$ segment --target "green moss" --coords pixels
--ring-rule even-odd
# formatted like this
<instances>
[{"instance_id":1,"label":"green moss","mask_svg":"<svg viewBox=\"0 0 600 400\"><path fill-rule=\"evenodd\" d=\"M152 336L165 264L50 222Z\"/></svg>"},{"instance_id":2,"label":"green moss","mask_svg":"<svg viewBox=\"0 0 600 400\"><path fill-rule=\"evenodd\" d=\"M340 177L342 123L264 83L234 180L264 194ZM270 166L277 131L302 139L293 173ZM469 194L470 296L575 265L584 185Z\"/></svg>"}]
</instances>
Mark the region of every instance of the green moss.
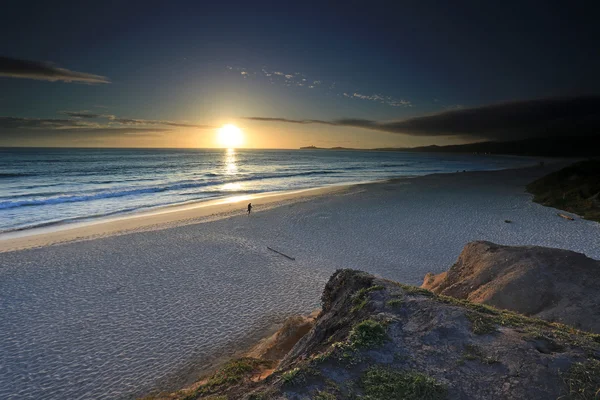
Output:
<instances>
[{"instance_id":1,"label":"green moss","mask_svg":"<svg viewBox=\"0 0 600 400\"><path fill-rule=\"evenodd\" d=\"M555 341L558 346L578 346L589 352L595 352L599 350L600 335L579 330L567 325L529 317L510 311L498 309L488 305L476 303L443 295L437 295L424 289L396 283L408 293L424 295L442 303L458 306L467 310L466 316L471 322L473 332L481 335L495 333L499 327L511 327L528 335L533 331Z\"/></svg>"},{"instance_id":2,"label":"green moss","mask_svg":"<svg viewBox=\"0 0 600 400\"><path fill-rule=\"evenodd\" d=\"M316 376L320 375L320 371L310 367L306 364L296 367L281 374L281 377L284 383L284 384L293 385L302 384L306 382L309 376Z\"/></svg>"},{"instance_id":3,"label":"green moss","mask_svg":"<svg viewBox=\"0 0 600 400\"><path fill-rule=\"evenodd\" d=\"M387 301L386 305L392 308L398 308L402 306L403 302L403 300L399 298L395 298L388 301Z\"/></svg>"},{"instance_id":4,"label":"green moss","mask_svg":"<svg viewBox=\"0 0 600 400\"><path fill-rule=\"evenodd\" d=\"M345 342L337 342L332 345L332 347L336 353L338 360L351 365L355 365L361 362L362 360L358 351L358 350L349 343Z\"/></svg>"},{"instance_id":5,"label":"green moss","mask_svg":"<svg viewBox=\"0 0 600 400\"><path fill-rule=\"evenodd\" d=\"M464 360L477 361L487 364L494 364L500 361L495 357L487 356L480 347L468 343L465 347L465 351L463 357Z\"/></svg>"},{"instance_id":6,"label":"green moss","mask_svg":"<svg viewBox=\"0 0 600 400\"><path fill-rule=\"evenodd\" d=\"M374 291L382 290L385 288L380 285L375 285L370 287L361 289L356 292L353 296L353 303L354 305L350 312L355 312L361 310L368 302L368 294Z\"/></svg>"},{"instance_id":7,"label":"green moss","mask_svg":"<svg viewBox=\"0 0 600 400\"><path fill-rule=\"evenodd\" d=\"M512 312L498 309L488 305L469 302L469 301L441 295L436 295L435 299L441 302L462 307L468 310L466 314L467 318L471 321L473 332L477 334L487 334L497 331L497 326L508 326L512 327L533 326L539 326L550 327L551 323L540 319L526 317L522 315Z\"/></svg>"},{"instance_id":8,"label":"green moss","mask_svg":"<svg viewBox=\"0 0 600 400\"><path fill-rule=\"evenodd\" d=\"M496 327L497 321L493 318L483 315L479 313L467 312L466 314L467 318L471 321L471 328L473 332L478 335L488 334L493 333L497 331Z\"/></svg>"},{"instance_id":9,"label":"green moss","mask_svg":"<svg viewBox=\"0 0 600 400\"><path fill-rule=\"evenodd\" d=\"M574 400L596 400L600 399L600 361L593 359L589 359L583 363L574 363L567 372L562 374L563 381L566 387L567 396L566 398Z\"/></svg>"},{"instance_id":10,"label":"green moss","mask_svg":"<svg viewBox=\"0 0 600 400\"><path fill-rule=\"evenodd\" d=\"M446 398L447 392L445 386L439 383L434 379L426 375L416 372L411 371L407 372L393 370L377 366L369 368L361 378L361 384L364 394L361 398L367 400L436 400Z\"/></svg>"},{"instance_id":11,"label":"green moss","mask_svg":"<svg viewBox=\"0 0 600 400\"><path fill-rule=\"evenodd\" d=\"M183 400L195 399L201 394L208 394L220 388L226 387L243 382L254 374L260 371L261 367L271 367L273 362L251 358L241 358L230 361L219 370L207 379L206 382L193 392L184 397Z\"/></svg>"},{"instance_id":12,"label":"green moss","mask_svg":"<svg viewBox=\"0 0 600 400\"><path fill-rule=\"evenodd\" d=\"M524 333L524 339L542 339L547 341L555 347L576 346L588 351L597 351L600 340L600 335L579 330L567 325L535 318L528 317L511 311L503 310L487 305L476 303L441 295L435 295L434 299L441 302L462 307L467 309L466 317L471 321L473 332L480 335L494 333L499 326L514 328Z\"/></svg>"},{"instance_id":13,"label":"green moss","mask_svg":"<svg viewBox=\"0 0 600 400\"><path fill-rule=\"evenodd\" d=\"M387 331L386 327L381 323L372 319L367 319L354 326L348 337L348 343L354 348L368 348L378 346L388 340Z\"/></svg>"},{"instance_id":14,"label":"green moss","mask_svg":"<svg viewBox=\"0 0 600 400\"><path fill-rule=\"evenodd\" d=\"M313 363L318 364L325 362L330 357L332 352L330 351L326 351L324 352L315 354L310 359Z\"/></svg>"},{"instance_id":15,"label":"green moss","mask_svg":"<svg viewBox=\"0 0 600 400\"><path fill-rule=\"evenodd\" d=\"M302 373L300 368L298 367L297 367L283 373L281 376L284 383L293 384L301 383L305 381L305 377Z\"/></svg>"},{"instance_id":16,"label":"green moss","mask_svg":"<svg viewBox=\"0 0 600 400\"><path fill-rule=\"evenodd\" d=\"M337 399L336 395L333 394L325 391L317 391L312 397L313 400L335 400Z\"/></svg>"},{"instance_id":17,"label":"green moss","mask_svg":"<svg viewBox=\"0 0 600 400\"><path fill-rule=\"evenodd\" d=\"M426 289L414 286L402 284L397 282L394 282L397 286L401 287L407 294L416 295L421 295L429 297L432 297L436 295L432 292Z\"/></svg>"},{"instance_id":18,"label":"green moss","mask_svg":"<svg viewBox=\"0 0 600 400\"><path fill-rule=\"evenodd\" d=\"M234 360L228 363L220 370L210 378L204 386L208 387L221 385L225 383L236 383L241 381L249 374L255 370L260 366L265 364L265 362L260 360L249 358L243 358Z\"/></svg>"}]
</instances>

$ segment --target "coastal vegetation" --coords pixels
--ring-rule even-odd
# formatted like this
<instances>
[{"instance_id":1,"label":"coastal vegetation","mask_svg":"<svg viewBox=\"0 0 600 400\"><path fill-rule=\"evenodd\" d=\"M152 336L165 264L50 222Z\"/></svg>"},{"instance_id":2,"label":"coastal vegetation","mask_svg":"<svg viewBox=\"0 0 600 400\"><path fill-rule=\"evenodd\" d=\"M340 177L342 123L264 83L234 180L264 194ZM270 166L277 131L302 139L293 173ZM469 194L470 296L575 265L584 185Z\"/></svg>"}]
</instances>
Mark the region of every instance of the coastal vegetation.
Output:
<instances>
[{"instance_id":1,"label":"coastal vegetation","mask_svg":"<svg viewBox=\"0 0 600 400\"><path fill-rule=\"evenodd\" d=\"M587 219L600 222L600 159L590 159L590 160L578 162L534 181L527 186L527 191L534 195L533 201L545 205L577 214Z\"/></svg>"},{"instance_id":2,"label":"coastal vegetation","mask_svg":"<svg viewBox=\"0 0 600 400\"><path fill-rule=\"evenodd\" d=\"M600 393L600 335L579 330L564 324L526 316L507 310L435 293L429 290L378 278L360 271L338 270L327 283L323 296L323 308L313 327L282 359L274 361L246 358L232 361L191 389L152 398L185 400L202 399L311 399L322 400L345 399L351 400L438 399L463 398L475 399L506 398L597 400Z\"/></svg>"}]
</instances>

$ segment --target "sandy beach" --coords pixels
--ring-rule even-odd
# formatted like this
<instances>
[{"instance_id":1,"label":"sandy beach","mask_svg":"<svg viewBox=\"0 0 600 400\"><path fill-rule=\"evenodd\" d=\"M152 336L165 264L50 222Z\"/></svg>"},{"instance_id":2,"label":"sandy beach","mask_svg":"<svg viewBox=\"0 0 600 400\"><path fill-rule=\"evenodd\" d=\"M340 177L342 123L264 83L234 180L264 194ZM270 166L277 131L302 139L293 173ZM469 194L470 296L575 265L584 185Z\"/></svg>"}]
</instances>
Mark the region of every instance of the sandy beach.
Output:
<instances>
[{"instance_id":1,"label":"sandy beach","mask_svg":"<svg viewBox=\"0 0 600 400\"><path fill-rule=\"evenodd\" d=\"M401 282L420 285L426 272L440 273L450 267L467 241L483 240L512 245L538 245L570 249L600 260L600 224L576 218L573 222L557 216L557 210L533 203L524 188L527 183L565 165L559 162L545 167L432 175L374 183L242 198L170 208L158 212L50 231L26 232L0 238L0 308L3 312L0 340L0 399L112 399L136 397L176 376L192 375L217 355L228 355L247 344L288 315L310 312L318 307L324 282L338 268L355 268ZM249 217L243 210L250 200L256 208ZM268 250L267 246L293 257L294 261Z\"/></svg>"}]
</instances>

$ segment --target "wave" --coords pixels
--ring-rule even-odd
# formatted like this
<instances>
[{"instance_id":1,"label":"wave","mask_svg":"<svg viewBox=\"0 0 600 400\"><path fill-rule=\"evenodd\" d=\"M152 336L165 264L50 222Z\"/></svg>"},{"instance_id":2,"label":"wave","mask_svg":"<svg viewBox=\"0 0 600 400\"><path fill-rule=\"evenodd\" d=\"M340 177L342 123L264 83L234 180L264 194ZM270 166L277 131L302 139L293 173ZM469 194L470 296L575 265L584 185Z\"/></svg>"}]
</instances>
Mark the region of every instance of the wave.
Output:
<instances>
[{"instance_id":1,"label":"wave","mask_svg":"<svg viewBox=\"0 0 600 400\"><path fill-rule=\"evenodd\" d=\"M21 207L39 206L68 203L82 202L103 199L164 192L166 191L197 188L212 186L216 186L228 183L245 182L269 179L286 178L302 176L323 175L341 173L334 171L307 171L293 174L276 174L254 175L246 177L235 177L235 179L207 181L181 181L177 183L169 184L161 186L121 190L119 191L106 191L87 194L60 196L56 197L7 201L0 202L0 209L11 209Z\"/></svg>"},{"instance_id":2,"label":"wave","mask_svg":"<svg viewBox=\"0 0 600 400\"><path fill-rule=\"evenodd\" d=\"M178 205L183 205L200 201L212 200L221 197L245 194L260 193L260 190L244 190L240 191L221 191L207 192L204 196L190 197L183 201L173 201L143 205L127 208L120 209L108 212L66 218L46 221L13 227L5 229L0 229L0 234L12 232L17 232L26 230L56 226L69 223L82 222L99 218L103 218L146 210L159 209L163 207ZM184 193L181 195L196 195L199 193Z\"/></svg>"},{"instance_id":3,"label":"wave","mask_svg":"<svg viewBox=\"0 0 600 400\"><path fill-rule=\"evenodd\" d=\"M10 209L19 207L48 205L57 204L78 202L95 200L100 199L121 197L138 194L149 193L163 191L166 189L154 188L147 188L145 189L127 190L116 192L104 192L86 195L63 196L41 199L32 199L16 201L8 201L0 202L0 209Z\"/></svg>"},{"instance_id":4,"label":"wave","mask_svg":"<svg viewBox=\"0 0 600 400\"><path fill-rule=\"evenodd\" d=\"M0 179L7 178L27 177L31 176L35 176L38 174L30 173L0 173Z\"/></svg>"},{"instance_id":5,"label":"wave","mask_svg":"<svg viewBox=\"0 0 600 400\"><path fill-rule=\"evenodd\" d=\"M34 196L39 197L37 198L44 196L46 197L62 194L62 192L44 192L40 193L26 193L20 194L6 195L0 196L0 199L15 199L28 197L30 198Z\"/></svg>"}]
</instances>

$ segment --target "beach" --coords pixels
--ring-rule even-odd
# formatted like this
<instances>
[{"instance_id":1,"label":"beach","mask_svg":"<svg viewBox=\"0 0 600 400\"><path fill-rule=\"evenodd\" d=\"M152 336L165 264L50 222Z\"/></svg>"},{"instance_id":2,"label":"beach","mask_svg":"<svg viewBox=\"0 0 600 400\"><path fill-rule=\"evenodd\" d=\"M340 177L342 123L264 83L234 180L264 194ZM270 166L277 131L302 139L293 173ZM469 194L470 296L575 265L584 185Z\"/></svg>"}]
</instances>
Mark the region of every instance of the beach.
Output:
<instances>
[{"instance_id":1,"label":"beach","mask_svg":"<svg viewBox=\"0 0 600 400\"><path fill-rule=\"evenodd\" d=\"M266 195L252 194L230 199L174 207L107 220L16 234L0 238L0 308L3 314L0 335L0 399L74 398L97 399L133 398L157 387L165 387L177 377L184 382L218 357L229 356L244 348L290 314L307 314L319 307L323 285L337 268L354 268L412 285L420 285L426 272L438 273L448 269L468 241L485 240L508 245L537 245L569 249L600 260L600 224L576 218L573 222L557 216L557 210L533 203L524 185L567 164L561 162L541 167L428 175L366 184L339 186ZM244 212L248 201L255 206L250 217ZM270 247L295 259L292 260L266 248Z\"/></svg>"}]
</instances>

